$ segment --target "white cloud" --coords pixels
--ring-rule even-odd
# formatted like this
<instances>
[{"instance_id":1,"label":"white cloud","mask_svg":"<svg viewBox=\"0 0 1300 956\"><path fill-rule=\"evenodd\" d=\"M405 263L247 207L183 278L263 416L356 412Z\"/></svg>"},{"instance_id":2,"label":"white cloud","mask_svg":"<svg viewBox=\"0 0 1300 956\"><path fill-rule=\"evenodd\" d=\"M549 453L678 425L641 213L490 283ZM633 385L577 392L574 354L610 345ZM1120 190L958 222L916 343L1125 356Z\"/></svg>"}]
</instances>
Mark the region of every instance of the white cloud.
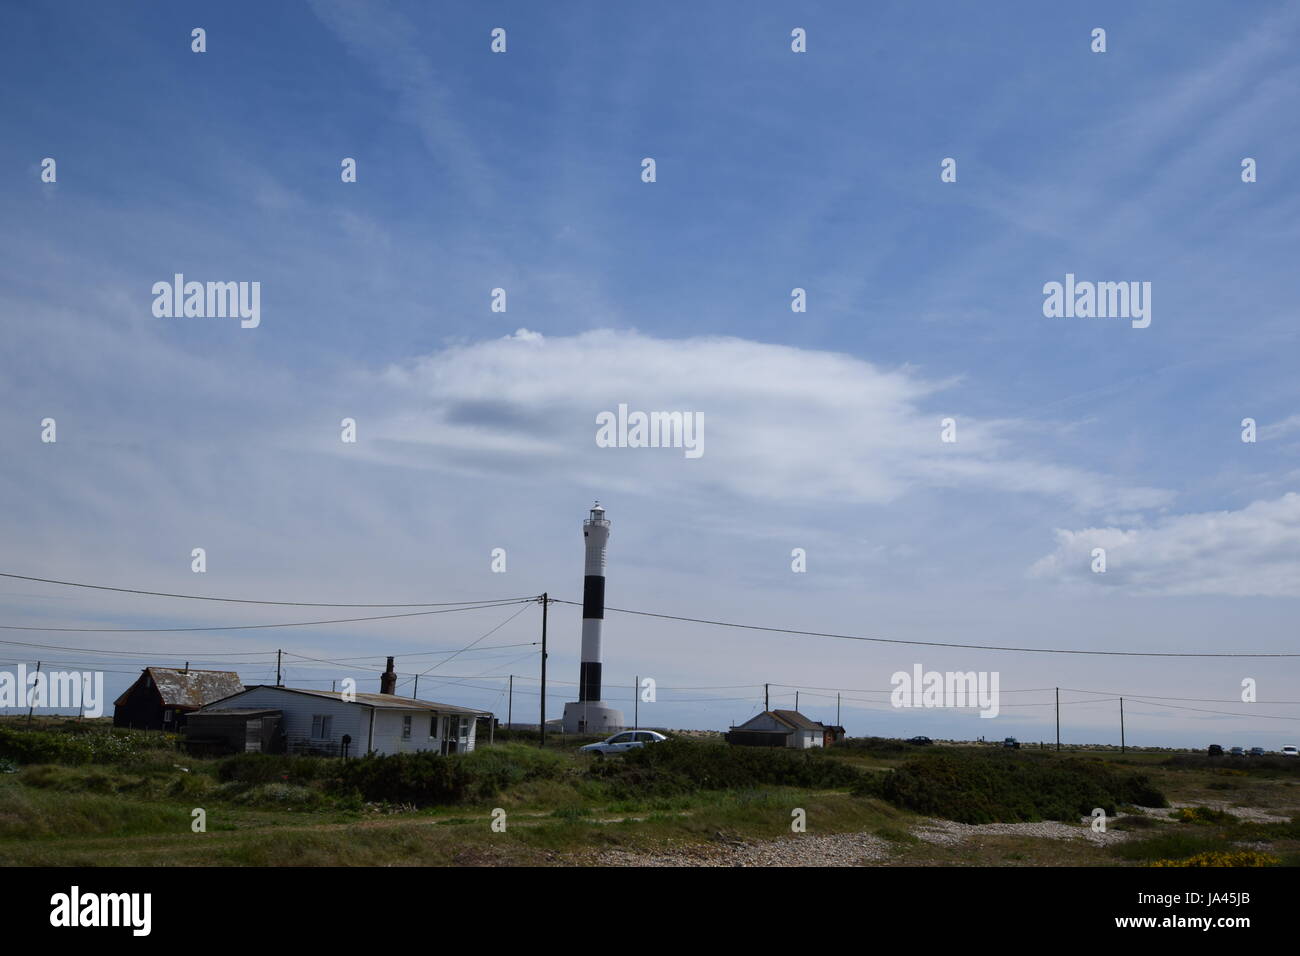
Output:
<instances>
[{"instance_id":1,"label":"white cloud","mask_svg":"<svg viewBox=\"0 0 1300 956\"><path fill-rule=\"evenodd\" d=\"M1124 530L1116 528L1094 528L1077 531L1057 530L1058 548L1034 564L1032 575L1114 586L1131 593L1155 595L1198 595L1300 597L1300 494L1289 493L1275 500L1257 501L1240 510L1182 515L1162 521L1155 527ZM1091 571L1091 551L1098 546L1106 550L1107 572L1099 575Z\"/></svg>"},{"instance_id":2,"label":"white cloud","mask_svg":"<svg viewBox=\"0 0 1300 956\"><path fill-rule=\"evenodd\" d=\"M555 339L522 329L511 336L452 348L386 369L365 384L374 406L367 412L369 440L362 451L392 463L457 470L547 472L595 486L648 490L670 487L682 493L721 490L754 499L889 503L914 488L979 490L1046 495L1088 508L1142 509L1166 504L1171 495L1158 489L1125 486L1109 477L1033 458L1014 447L1027 428L1016 421L977 421L941 399L951 382L927 381L911 368L887 369L848 355L721 337L661 339L629 331L601 330ZM705 455L688 461L678 449L597 448L595 444L596 414L616 410L621 402L633 410L700 412L705 420ZM941 418L957 419L957 443L940 442Z\"/></svg>"},{"instance_id":3,"label":"white cloud","mask_svg":"<svg viewBox=\"0 0 1300 956\"><path fill-rule=\"evenodd\" d=\"M1266 440L1274 440L1296 431L1300 431L1300 414L1295 414L1282 421L1263 425L1259 429L1259 438Z\"/></svg>"}]
</instances>

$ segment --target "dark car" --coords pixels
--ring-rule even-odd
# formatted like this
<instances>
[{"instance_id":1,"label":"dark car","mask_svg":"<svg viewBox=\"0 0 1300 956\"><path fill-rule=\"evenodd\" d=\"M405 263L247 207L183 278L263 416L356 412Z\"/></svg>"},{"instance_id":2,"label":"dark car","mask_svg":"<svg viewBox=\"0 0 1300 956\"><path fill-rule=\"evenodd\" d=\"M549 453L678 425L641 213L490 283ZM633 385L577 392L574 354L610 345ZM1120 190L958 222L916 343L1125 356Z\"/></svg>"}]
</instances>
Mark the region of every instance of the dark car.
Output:
<instances>
[{"instance_id":1,"label":"dark car","mask_svg":"<svg viewBox=\"0 0 1300 956\"><path fill-rule=\"evenodd\" d=\"M1223 747L1220 745L1215 744L1209 746L1207 750L1207 756L1222 756L1224 752Z\"/></svg>"},{"instance_id":2,"label":"dark car","mask_svg":"<svg viewBox=\"0 0 1300 956\"><path fill-rule=\"evenodd\" d=\"M1007 749L1019 749L1021 746L1020 742L1013 737L1006 737L1002 746Z\"/></svg>"},{"instance_id":3,"label":"dark car","mask_svg":"<svg viewBox=\"0 0 1300 956\"><path fill-rule=\"evenodd\" d=\"M907 740L908 743L915 745L929 745L933 743L932 739L925 736L916 736Z\"/></svg>"},{"instance_id":4,"label":"dark car","mask_svg":"<svg viewBox=\"0 0 1300 956\"><path fill-rule=\"evenodd\" d=\"M1249 752L1249 756L1266 756L1266 752L1264 748L1260 747L1252 747Z\"/></svg>"},{"instance_id":5,"label":"dark car","mask_svg":"<svg viewBox=\"0 0 1300 956\"><path fill-rule=\"evenodd\" d=\"M1244 756L1244 751L1242 747L1238 746L1234 746L1229 750L1229 755L1235 757L1239 757Z\"/></svg>"}]
</instances>

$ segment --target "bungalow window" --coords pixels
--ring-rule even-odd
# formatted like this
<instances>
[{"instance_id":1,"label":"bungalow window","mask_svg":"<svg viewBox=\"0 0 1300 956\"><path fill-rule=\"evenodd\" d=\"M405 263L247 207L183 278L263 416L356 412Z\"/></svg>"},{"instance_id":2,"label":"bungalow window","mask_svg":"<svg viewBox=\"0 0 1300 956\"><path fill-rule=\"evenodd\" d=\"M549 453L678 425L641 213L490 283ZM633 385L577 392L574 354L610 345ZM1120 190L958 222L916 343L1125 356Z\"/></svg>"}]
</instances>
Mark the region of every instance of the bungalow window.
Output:
<instances>
[{"instance_id":1,"label":"bungalow window","mask_svg":"<svg viewBox=\"0 0 1300 956\"><path fill-rule=\"evenodd\" d=\"M434 738L438 737L438 723L439 717L435 713L430 716L429 738Z\"/></svg>"},{"instance_id":2,"label":"bungalow window","mask_svg":"<svg viewBox=\"0 0 1300 956\"><path fill-rule=\"evenodd\" d=\"M313 739L330 739L332 730L332 715L313 715L311 735Z\"/></svg>"},{"instance_id":3,"label":"bungalow window","mask_svg":"<svg viewBox=\"0 0 1300 956\"><path fill-rule=\"evenodd\" d=\"M402 736L402 740L410 740L412 733L412 718L409 714L403 717Z\"/></svg>"}]
</instances>

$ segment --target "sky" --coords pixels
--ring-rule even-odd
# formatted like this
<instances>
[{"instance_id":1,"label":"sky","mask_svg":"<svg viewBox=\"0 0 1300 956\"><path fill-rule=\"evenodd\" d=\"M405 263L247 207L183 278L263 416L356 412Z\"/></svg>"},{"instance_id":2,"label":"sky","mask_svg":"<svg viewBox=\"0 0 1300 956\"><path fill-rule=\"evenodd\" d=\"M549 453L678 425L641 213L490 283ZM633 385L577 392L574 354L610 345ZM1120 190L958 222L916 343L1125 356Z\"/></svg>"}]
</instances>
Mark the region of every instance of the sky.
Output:
<instances>
[{"instance_id":1,"label":"sky","mask_svg":"<svg viewBox=\"0 0 1300 956\"><path fill-rule=\"evenodd\" d=\"M383 604L483 601L538 595L582 601L582 520L598 498L612 520L606 597L611 608L897 641L1154 654L1296 654L1300 605L1299 136L1300 12L1294 4L1012 3L356 4L319 0L263 5L29 3L0 10L0 494L0 572L111 587L272 601ZM1036 653L847 640L720 627L608 612L604 638L605 699L631 714L634 679L652 677L657 699L638 706L641 725L725 730L772 704L834 721L861 735L1054 740L1057 687L1064 742L1119 743L1119 695L1130 745L1278 747L1300 741L1300 659ZM386 655L420 697L505 712L511 673L516 720L537 720L538 604L308 627L181 631L401 613L200 602L75 588L2 578L0 669L21 663L102 669L112 698L148 663L237 669L246 683L275 682L275 650L285 650L285 684L320 688L350 675L374 691ZM891 675L913 669L999 674L1001 712L890 706ZM260 319L156 316L152 288L179 273L189 281L260 282ZM596 416L618 408L702 415L705 450L597 446ZM1044 315L1044 285L1076 280L1150 283L1150 321ZM581 608L555 603L549 609L548 718L576 695ZM143 633L22 629L157 628Z\"/></svg>"}]
</instances>

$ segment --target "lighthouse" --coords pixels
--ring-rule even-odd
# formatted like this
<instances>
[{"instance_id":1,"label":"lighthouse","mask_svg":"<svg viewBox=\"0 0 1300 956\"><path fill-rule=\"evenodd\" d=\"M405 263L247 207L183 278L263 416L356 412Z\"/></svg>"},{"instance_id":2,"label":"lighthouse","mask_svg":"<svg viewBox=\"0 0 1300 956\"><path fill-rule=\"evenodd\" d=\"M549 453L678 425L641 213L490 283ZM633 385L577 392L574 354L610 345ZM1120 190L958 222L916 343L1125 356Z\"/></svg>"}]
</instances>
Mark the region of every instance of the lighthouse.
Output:
<instances>
[{"instance_id":1,"label":"lighthouse","mask_svg":"<svg viewBox=\"0 0 1300 956\"><path fill-rule=\"evenodd\" d=\"M612 733L623 728L624 720L622 712L609 707L601 700L602 686L602 634L604 610L606 556L610 527L604 508L596 501L583 525L585 552L581 654L578 701L565 704L563 721L565 733L586 734Z\"/></svg>"}]
</instances>

